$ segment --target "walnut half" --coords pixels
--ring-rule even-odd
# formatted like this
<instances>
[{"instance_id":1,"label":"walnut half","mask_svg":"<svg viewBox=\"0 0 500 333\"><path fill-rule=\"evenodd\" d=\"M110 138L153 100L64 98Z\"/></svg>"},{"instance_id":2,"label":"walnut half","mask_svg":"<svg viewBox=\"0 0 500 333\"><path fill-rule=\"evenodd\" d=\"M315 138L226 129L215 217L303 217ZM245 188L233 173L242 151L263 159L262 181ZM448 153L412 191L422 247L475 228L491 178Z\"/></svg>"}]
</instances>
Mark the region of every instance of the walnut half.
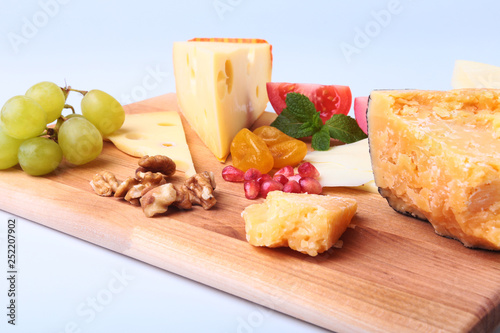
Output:
<instances>
[{"instance_id":1,"label":"walnut half","mask_svg":"<svg viewBox=\"0 0 500 333\"><path fill-rule=\"evenodd\" d=\"M150 171L154 173L158 172L162 174L166 177L170 177L174 175L176 170L176 164L172 159L167 156L163 155L158 155L152 156L144 155L138 162L139 167L136 171L136 173L141 172L145 172Z\"/></svg>"},{"instance_id":2,"label":"walnut half","mask_svg":"<svg viewBox=\"0 0 500 333\"><path fill-rule=\"evenodd\" d=\"M97 195L104 196L113 196L119 186L119 184L114 174L108 171L102 171L96 174L95 174L90 182L91 186Z\"/></svg>"},{"instance_id":3,"label":"walnut half","mask_svg":"<svg viewBox=\"0 0 500 333\"><path fill-rule=\"evenodd\" d=\"M182 186L177 187L170 183L156 187L146 193L140 200L141 206L146 216L151 217L155 215L165 213L170 205L175 206L181 209L191 209L193 204L201 205L205 209L210 209L215 205L216 200L213 194L215 183L214 177L212 172L203 172L188 178Z\"/></svg>"},{"instance_id":4,"label":"walnut half","mask_svg":"<svg viewBox=\"0 0 500 333\"><path fill-rule=\"evenodd\" d=\"M144 213L148 217L152 217L155 215L165 213L170 205L176 200L177 196L177 192L175 188L172 183L168 183L160 186L158 186L149 191L140 199L140 203Z\"/></svg>"},{"instance_id":5,"label":"walnut half","mask_svg":"<svg viewBox=\"0 0 500 333\"><path fill-rule=\"evenodd\" d=\"M195 204L201 205L205 210L212 208L216 204L216 200L213 194L216 185L214 177L213 172L204 171L204 172L196 174L186 180L184 184L181 188L181 191L187 192L191 202Z\"/></svg>"}]
</instances>

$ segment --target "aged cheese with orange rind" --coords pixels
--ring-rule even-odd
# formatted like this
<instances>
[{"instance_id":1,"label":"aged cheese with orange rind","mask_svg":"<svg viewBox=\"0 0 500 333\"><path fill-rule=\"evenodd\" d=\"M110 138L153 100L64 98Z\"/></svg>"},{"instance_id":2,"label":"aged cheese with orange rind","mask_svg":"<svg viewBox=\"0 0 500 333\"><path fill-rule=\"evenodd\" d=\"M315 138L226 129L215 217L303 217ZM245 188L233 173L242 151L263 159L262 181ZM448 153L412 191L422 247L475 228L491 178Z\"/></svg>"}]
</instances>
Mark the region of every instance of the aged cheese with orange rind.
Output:
<instances>
[{"instance_id":1,"label":"aged cheese with orange rind","mask_svg":"<svg viewBox=\"0 0 500 333\"><path fill-rule=\"evenodd\" d=\"M433 226L437 234L457 239L466 246L500 250L500 90L486 89L465 89L446 91L429 91L409 90L375 91L371 93L367 116L370 151L375 182L381 194L395 210L429 221Z\"/></svg>"},{"instance_id":2,"label":"aged cheese with orange rind","mask_svg":"<svg viewBox=\"0 0 500 333\"><path fill-rule=\"evenodd\" d=\"M337 242L348 226L357 209L357 203L354 199L324 195L286 193L281 191L271 191L263 203L250 205L241 213L245 221L246 237L249 243L255 246L278 247L288 246L294 250L313 256L326 251Z\"/></svg>"}]
</instances>

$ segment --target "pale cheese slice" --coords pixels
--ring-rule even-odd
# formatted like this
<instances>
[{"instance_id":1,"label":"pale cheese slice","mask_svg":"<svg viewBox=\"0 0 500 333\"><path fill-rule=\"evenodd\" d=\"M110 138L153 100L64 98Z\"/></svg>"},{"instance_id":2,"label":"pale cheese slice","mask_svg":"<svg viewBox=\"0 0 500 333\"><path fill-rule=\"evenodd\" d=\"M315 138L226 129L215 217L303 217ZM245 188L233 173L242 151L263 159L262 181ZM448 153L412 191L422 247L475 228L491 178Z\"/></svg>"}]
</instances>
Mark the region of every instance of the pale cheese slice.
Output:
<instances>
[{"instance_id":1,"label":"pale cheese slice","mask_svg":"<svg viewBox=\"0 0 500 333\"><path fill-rule=\"evenodd\" d=\"M369 151L368 138L354 143L331 147L328 151L314 151L310 152L305 156L304 160L310 162L316 167L320 174L319 182L325 187L352 187L371 192L378 192L377 186L375 186Z\"/></svg>"},{"instance_id":2,"label":"pale cheese slice","mask_svg":"<svg viewBox=\"0 0 500 333\"><path fill-rule=\"evenodd\" d=\"M165 112L158 112L134 114L126 115L124 123L120 129L107 137L120 150L130 155L137 157L141 157L145 155L165 155L171 158L176 164L177 169L183 172L189 177L196 173L179 114L175 111L167 111Z\"/></svg>"},{"instance_id":3,"label":"pale cheese slice","mask_svg":"<svg viewBox=\"0 0 500 333\"><path fill-rule=\"evenodd\" d=\"M500 67L488 64L478 62L462 60L456 60L451 81L453 89L476 88L485 88L500 89Z\"/></svg>"}]
</instances>

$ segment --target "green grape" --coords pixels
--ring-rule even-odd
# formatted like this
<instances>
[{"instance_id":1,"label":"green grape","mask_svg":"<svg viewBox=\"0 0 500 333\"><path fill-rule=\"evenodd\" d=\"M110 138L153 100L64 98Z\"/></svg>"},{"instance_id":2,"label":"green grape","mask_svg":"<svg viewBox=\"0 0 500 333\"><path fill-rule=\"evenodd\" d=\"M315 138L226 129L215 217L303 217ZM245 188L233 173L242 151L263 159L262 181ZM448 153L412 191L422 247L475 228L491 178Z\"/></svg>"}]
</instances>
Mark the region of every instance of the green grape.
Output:
<instances>
[{"instance_id":1,"label":"green grape","mask_svg":"<svg viewBox=\"0 0 500 333\"><path fill-rule=\"evenodd\" d=\"M79 117L84 118L84 116L80 114L72 113L64 117L67 119L69 119L75 117Z\"/></svg>"},{"instance_id":2,"label":"green grape","mask_svg":"<svg viewBox=\"0 0 500 333\"><path fill-rule=\"evenodd\" d=\"M34 100L25 96L14 96L6 102L1 110L0 118L2 127L6 134L17 139L28 139L40 135L45 129L47 122L46 114L42 107Z\"/></svg>"},{"instance_id":3,"label":"green grape","mask_svg":"<svg viewBox=\"0 0 500 333\"><path fill-rule=\"evenodd\" d=\"M24 140L16 139L11 137L4 133L4 131L0 128L0 170L7 169L18 164L18 150L20 145L22 144Z\"/></svg>"},{"instance_id":4,"label":"green grape","mask_svg":"<svg viewBox=\"0 0 500 333\"><path fill-rule=\"evenodd\" d=\"M68 162L77 165L81 165L89 162L93 160L99 155L102 150L103 144L102 137L99 131L93 124L83 117L78 117L74 116L63 123L59 129L58 140L64 156Z\"/></svg>"},{"instance_id":5,"label":"green grape","mask_svg":"<svg viewBox=\"0 0 500 333\"><path fill-rule=\"evenodd\" d=\"M63 109L65 105L65 97L63 92L59 86L54 83L45 81L36 84L31 87L27 91L25 95L33 99L43 108L46 113L47 117L47 123L50 123L56 120L60 116Z\"/></svg>"},{"instance_id":6,"label":"green grape","mask_svg":"<svg viewBox=\"0 0 500 333\"><path fill-rule=\"evenodd\" d=\"M38 176L47 174L55 170L62 160L62 151L58 144L51 140L45 137L37 137L26 140L19 147L18 155L19 163L22 169L27 173L34 176Z\"/></svg>"},{"instance_id":7,"label":"green grape","mask_svg":"<svg viewBox=\"0 0 500 333\"><path fill-rule=\"evenodd\" d=\"M99 90L92 90L87 92L81 102L81 106L82 114L92 123L96 126L103 136L109 135L121 127L125 119L124 109L118 101L108 94Z\"/></svg>"}]
</instances>

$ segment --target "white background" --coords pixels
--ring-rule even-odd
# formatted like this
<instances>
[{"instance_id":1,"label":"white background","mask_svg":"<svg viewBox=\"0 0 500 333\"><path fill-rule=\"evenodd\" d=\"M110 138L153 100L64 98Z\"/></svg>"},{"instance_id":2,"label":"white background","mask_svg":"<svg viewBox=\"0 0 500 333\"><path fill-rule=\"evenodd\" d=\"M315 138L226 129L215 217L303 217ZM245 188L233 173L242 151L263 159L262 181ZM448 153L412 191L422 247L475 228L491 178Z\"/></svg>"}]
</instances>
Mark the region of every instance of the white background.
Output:
<instances>
[{"instance_id":1,"label":"white background","mask_svg":"<svg viewBox=\"0 0 500 333\"><path fill-rule=\"evenodd\" d=\"M273 45L273 81L282 81L350 85L354 96L368 95L373 88L392 88L449 89L455 59L464 59L500 65L499 18L500 6L497 1L320 1L221 0L191 1L148 1L112 0L108 1L48 0L33 1L1 0L0 5L0 105L14 95L23 94L34 83L47 80L79 89L101 89L113 95L124 104L175 91L172 63L172 43L196 37L237 37L264 38ZM7 284L0 273L0 332L63 332L74 324L78 332L279 332L322 332L318 328L253 304L17 217L19 250L18 307L17 326L6 325L5 307ZM7 223L10 213L0 212L0 271L4 270ZM92 313L88 301L96 297L105 301L105 305ZM129 277L120 283L116 283L116 273ZM79 98L71 97L70 102L78 108Z\"/></svg>"}]
</instances>

